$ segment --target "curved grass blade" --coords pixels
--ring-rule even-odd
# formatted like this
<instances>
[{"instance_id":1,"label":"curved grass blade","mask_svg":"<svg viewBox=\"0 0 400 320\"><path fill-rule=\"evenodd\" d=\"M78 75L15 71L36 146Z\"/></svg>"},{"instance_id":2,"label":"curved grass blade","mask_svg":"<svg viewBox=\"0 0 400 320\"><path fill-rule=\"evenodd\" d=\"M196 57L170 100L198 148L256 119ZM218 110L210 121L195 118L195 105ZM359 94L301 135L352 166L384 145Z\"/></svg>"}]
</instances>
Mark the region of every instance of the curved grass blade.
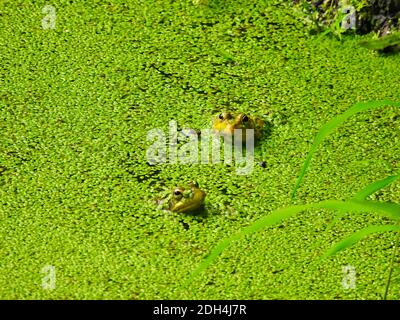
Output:
<instances>
[{"instance_id":1,"label":"curved grass blade","mask_svg":"<svg viewBox=\"0 0 400 320\"><path fill-rule=\"evenodd\" d=\"M239 239L248 234L254 233L263 228L274 225L303 211L313 208L336 210L347 210L361 213L374 211L386 216L400 221L400 205L393 203L386 203L374 201L362 200L349 200L345 201L333 200L326 200L321 202L303 205L298 205L275 210L268 215L256 221L235 234L221 241L212 249L210 253L189 276L189 277L182 286L185 286L191 282L193 278L200 274L204 270L234 241Z\"/></svg>"},{"instance_id":2,"label":"curved grass blade","mask_svg":"<svg viewBox=\"0 0 400 320\"><path fill-rule=\"evenodd\" d=\"M367 198L369 196L390 184L400 178L400 174L394 176L390 176L384 179L376 181L370 184L358 192L352 199L355 200L363 200ZM325 232L329 231L347 212L348 211L339 211L335 216L334 218L329 224L324 231Z\"/></svg>"},{"instance_id":3,"label":"curved grass blade","mask_svg":"<svg viewBox=\"0 0 400 320\"><path fill-rule=\"evenodd\" d=\"M326 252L320 259L320 261L335 254L340 251L351 247L364 238L374 233L377 233L391 231L400 231L400 226L396 225L386 225L382 226L373 226L367 227L359 231L354 233L348 237L337 243Z\"/></svg>"},{"instance_id":4,"label":"curved grass blade","mask_svg":"<svg viewBox=\"0 0 400 320\"><path fill-rule=\"evenodd\" d=\"M227 248L233 241L237 240L246 235L252 233L256 232L262 228L276 224L283 220L289 218L297 213L311 208L311 205L300 205L296 206L290 207L276 210L267 216L260 219L256 221L252 224L244 228L237 233L219 242L203 260L199 265L190 275L183 285L184 286L191 282L193 278L200 274L204 270L221 254L223 250Z\"/></svg>"},{"instance_id":5,"label":"curved grass blade","mask_svg":"<svg viewBox=\"0 0 400 320\"><path fill-rule=\"evenodd\" d=\"M400 33L396 33L394 34L388 35L384 37L376 39L368 40L366 40L359 42L359 45L366 48L373 50L382 50L388 47L394 46L400 44Z\"/></svg>"},{"instance_id":6,"label":"curved grass blade","mask_svg":"<svg viewBox=\"0 0 400 320\"><path fill-rule=\"evenodd\" d=\"M298 178L292 192L292 200L295 196L298 188L310 164L312 157L323 140L338 127L344 123L348 118L357 113L380 107L387 106L391 106L400 107L400 102L397 102L384 100L380 101L358 102L349 109L340 115L334 118L329 121L321 128L316 137L313 143L305 161L303 165Z\"/></svg>"},{"instance_id":7,"label":"curved grass blade","mask_svg":"<svg viewBox=\"0 0 400 320\"><path fill-rule=\"evenodd\" d=\"M386 202L381 202L369 200L350 199L345 201L333 200L328 200L317 203L310 205L314 208L328 209L344 211L345 210L359 213L370 212L375 212L392 219L400 220L400 205L396 203Z\"/></svg>"},{"instance_id":8,"label":"curved grass blade","mask_svg":"<svg viewBox=\"0 0 400 320\"><path fill-rule=\"evenodd\" d=\"M353 198L353 199L357 199L361 200L365 199L369 196L383 188L393 182L400 178L400 174L392 176L390 176L382 180L376 181L370 184L357 193Z\"/></svg>"},{"instance_id":9,"label":"curved grass blade","mask_svg":"<svg viewBox=\"0 0 400 320\"><path fill-rule=\"evenodd\" d=\"M389 274L387 279L384 293L383 298L383 300L386 300L388 295L390 285L392 277L394 261L395 261L396 253L398 251L400 239L400 232L398 232L396 238L395 242L395 246L393 248L392 255L389 268Z\"/></svg>"},{"instance_id":10,"label":"curved grass blade","mask_svg":"<svg viewBox=\"0 0 400 320\"><path fill-rule=\"evenodd\" d=\"M394 176L390 176L382 180L379 180L372 183L368 185L358 192L352 199L355 200L363 200L372 194L388 185L393 182L399 178L400 178L400 174ZM336 210L339 212L337 212L332 220L327 226L323 232L326 235L328 231L332 229L335 224L349 211L345 210ZM322 241L323 240L320 240L315 242L314 248L316 248L320 246Z\"/></svg>"}]
</instances>

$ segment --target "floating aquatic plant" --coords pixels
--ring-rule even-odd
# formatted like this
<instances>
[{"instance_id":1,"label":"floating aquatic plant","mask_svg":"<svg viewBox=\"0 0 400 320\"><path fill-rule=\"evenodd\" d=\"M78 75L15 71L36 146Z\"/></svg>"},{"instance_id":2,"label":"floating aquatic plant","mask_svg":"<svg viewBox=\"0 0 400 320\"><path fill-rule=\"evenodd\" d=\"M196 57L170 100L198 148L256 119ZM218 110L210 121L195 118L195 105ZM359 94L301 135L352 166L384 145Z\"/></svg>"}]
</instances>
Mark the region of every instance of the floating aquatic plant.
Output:
<instances>
[{"instance_id":1,"label":"floating aquatic plant","mask_svg":"<svg viewBox=\"0 0 400 320\"><path fill-rule=\"evenodd\" d=\"M295 186L292 192L292 198L294 198L301 182L306 172L309 167L311 160L318 147L326 137L353 115L367 110L374 109L379 107L390 106L400 107L400 102L387 101L382 101L359 102L354 105L348 110L332 119L323 126L319 131L316 137L304 162L298 178L296 182Z\"/></svg>"},{"instance_id":2,"label":"floating aquatic plant","mask_svg":"<svg viewBox=\"0 0 400 320\"><path fill-rule=\"evenodd\" d=\"M250 225L244 228L237 233L220 241L190 275L188 279L185 281L184 286L191 282L193 278L197 276L209 266L232 242L241 238L248 234L254 233L266 227L275 225L282 221L306 210L313 209L325 209L334 210L339 212L333 221L327 226L326 231L330 229L336 222L341 217L347 212L359 213L374 212L394 220L398 223L394 225L374 226L369 226L354 233L341 241L337 243L323 254L320 261L333 255L342 250L349 248L371 234L383 232L396 231L400 232L400 205L395 203L365 200L368 196L381 189L400 178L400 173L372 183L361 190L352 198L344 201L338 200L327 200L315 203L298 205L278 209L273 211L268 215L259 219ZM391 105L400 107L400 103L389 101L372 101L368 102L361 102L354 105L342 114L332 119L321 128L316 137L302 168L292 193L293 199L306 172L310 165L312 158L318 147L328 135L341 125L346 120L354 114L372 109ZM386 299L388 290L390 284L394 258L392 258L389 270L389 275L385 290L384 299ZM393 253L393 257L398 246L399 237L397 237Z\"/></svg>"}]
</instances>

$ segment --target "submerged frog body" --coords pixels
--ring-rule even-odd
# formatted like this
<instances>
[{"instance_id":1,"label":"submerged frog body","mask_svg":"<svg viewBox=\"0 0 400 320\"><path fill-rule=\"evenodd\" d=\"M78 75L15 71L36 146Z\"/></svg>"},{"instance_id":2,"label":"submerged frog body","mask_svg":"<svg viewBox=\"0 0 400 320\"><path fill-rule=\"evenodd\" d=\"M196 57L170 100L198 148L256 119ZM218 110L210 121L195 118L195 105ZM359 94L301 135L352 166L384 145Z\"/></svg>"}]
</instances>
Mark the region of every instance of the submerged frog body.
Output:
<instances>
[{"instance_id":1,"label":"submerged frog body","mask_svg":"<svg viewBox=\"0 0 400 320\"><path fill-rule=\"evenodd\" d=\"M263 128L265 123L264 120L260 119L256 117L252 117L242 113L223 112L215 116L213 120L212 127L213 131L226 137L231 138L234 136L235 129L243 130L241 131L242 142L246 142L246 133L245 129L254 129L254 138L257 139L261 137Z\"/></svg>"},{"instance_id":2,"label":"submerged frog body","mask_svg":"<svg viewBox=\"0 0 400 320\"><path fill-rule=\"evenodd\" d=\"M197 182L190 182L185 186L178 186L174 188L162 199L158 201L159 207L161 209L169 210L169 211L181 213L185 213L194 211L200 207L204 202L206 195L204 191L199 188Z\"/></svg>"}]
</instances>

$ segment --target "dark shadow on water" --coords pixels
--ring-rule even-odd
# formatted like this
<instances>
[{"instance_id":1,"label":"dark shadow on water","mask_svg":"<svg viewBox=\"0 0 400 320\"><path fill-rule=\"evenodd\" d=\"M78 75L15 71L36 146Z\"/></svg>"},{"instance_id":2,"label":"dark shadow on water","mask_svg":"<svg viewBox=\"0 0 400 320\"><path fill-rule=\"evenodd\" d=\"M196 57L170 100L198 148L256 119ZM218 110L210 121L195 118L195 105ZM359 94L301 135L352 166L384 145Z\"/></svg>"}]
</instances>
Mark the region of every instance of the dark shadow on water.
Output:
<instances>
[{"instance_id":1,"label":"dark shadow on water","mask_svg":"<svg viewBox=\"0 0 400 320\"><path fill-rule=\"evenodd\" d=\"M197 210L192 211L189 213L186 214L194 218L201 218L198 220L201 220L207 218L208 214L208 212L207 208L203 205L196 209Z\"/></svg>"},{"instance_id":2,"label":"dark shadow on water","mask_svg":"<svg viewBox=\"0 0 400 320\"><path fill-rule=\"evenodd\" d=\"M398 54L400 51L400 45L395 45L397 46L390 46L378 51L377 51L379 55L380 56L384 57L388 56L392 56Z\"/></svg>"}]
</instances>

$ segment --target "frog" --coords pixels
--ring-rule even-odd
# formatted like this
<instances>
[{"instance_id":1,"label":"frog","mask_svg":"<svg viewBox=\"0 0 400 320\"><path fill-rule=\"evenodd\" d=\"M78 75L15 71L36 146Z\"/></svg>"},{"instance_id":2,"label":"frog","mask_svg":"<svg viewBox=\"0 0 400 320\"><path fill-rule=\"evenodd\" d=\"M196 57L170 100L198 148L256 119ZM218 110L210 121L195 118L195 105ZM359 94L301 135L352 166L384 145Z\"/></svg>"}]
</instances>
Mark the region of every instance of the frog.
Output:
<instances>
[{"instance_id":1,"label":"frog","mask_svg":"<svg viewBox=\"0 0 400 320\"><path fill-rule=\"evenodd\" d=\"M212 129L215 133L219 134L228 138L232 138L234 134L234 129L242 129L242 142L246 142L246 133L245 129L254 129L254 138L258 139L262 136L262 132L265 124L265 121L257 117L250 116L243 113L227 112L222 112L215 116L214 117L212 123Z\"/></svg>"},{"instance_id":2,"label":"frog","mask_svg":"<svg viewBox=\"0 0 400 320\"><path fill-rule=\"evenodd\" d=\"M206 192L200 189L198 183L195 181L190 181L185 185L177 186L173 188L166 193L163 198L157 200L158 208L166 210L173 212L182 213L186 213L193 212L200 208L203 204L206 196Z\"/></svg>"}]
</instances>

